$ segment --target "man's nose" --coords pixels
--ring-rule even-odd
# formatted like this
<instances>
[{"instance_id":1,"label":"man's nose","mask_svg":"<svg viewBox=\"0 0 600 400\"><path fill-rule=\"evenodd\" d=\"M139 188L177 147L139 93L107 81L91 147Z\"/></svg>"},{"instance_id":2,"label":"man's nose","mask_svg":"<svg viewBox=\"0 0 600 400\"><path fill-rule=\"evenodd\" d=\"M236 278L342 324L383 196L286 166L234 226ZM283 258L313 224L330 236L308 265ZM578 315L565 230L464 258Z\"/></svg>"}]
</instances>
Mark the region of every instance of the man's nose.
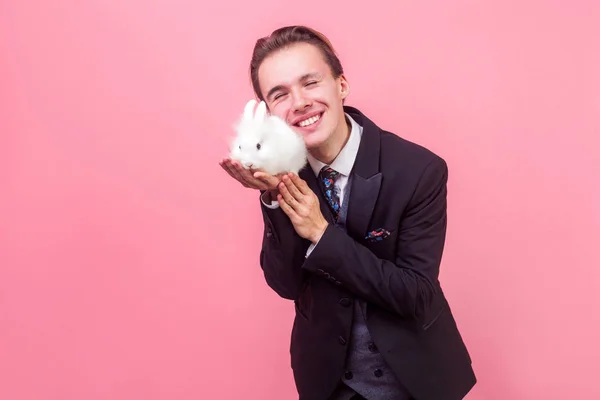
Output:
<instances>
[{"instance_id":1,"label":"man's nose","mask_svg":"<svg viewBox=\"0 0 600 400\"><path fill-rule=\"evenodd\" d=\"M304 96L300 94L294 94L293 97L293 106L294 110L299 111L304 109L310 106L310 100L308 99Z\"/></svg>"}]
</instances>

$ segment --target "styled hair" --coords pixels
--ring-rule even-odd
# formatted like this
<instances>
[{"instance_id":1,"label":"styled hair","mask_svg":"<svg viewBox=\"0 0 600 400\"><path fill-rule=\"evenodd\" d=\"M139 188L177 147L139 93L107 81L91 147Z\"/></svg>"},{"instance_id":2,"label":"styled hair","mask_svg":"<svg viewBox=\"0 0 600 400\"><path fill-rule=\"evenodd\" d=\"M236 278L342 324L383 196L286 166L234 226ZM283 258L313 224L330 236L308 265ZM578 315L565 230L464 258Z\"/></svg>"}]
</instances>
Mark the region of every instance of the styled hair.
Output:
<instances>
[{"instance_id":1,"label":"styled hair","mask_svg":"<svg viewBox=\"0 0 600 400\"><path fill-rule=\"evenodd\" d=\"M250 76L254 92L260 100L264 100L260 88L258 76L258 70L264 59L274 52L288 47L297 43L306 43L314 45L320 50L334 77L337 78L343 74L343 69L340 61L332 45L326 36L319 32L309 27L298 25L281 27L274 31L268 36L258 39L255 45L252 56L250 66Z\"/></svg>"}]
</instances>

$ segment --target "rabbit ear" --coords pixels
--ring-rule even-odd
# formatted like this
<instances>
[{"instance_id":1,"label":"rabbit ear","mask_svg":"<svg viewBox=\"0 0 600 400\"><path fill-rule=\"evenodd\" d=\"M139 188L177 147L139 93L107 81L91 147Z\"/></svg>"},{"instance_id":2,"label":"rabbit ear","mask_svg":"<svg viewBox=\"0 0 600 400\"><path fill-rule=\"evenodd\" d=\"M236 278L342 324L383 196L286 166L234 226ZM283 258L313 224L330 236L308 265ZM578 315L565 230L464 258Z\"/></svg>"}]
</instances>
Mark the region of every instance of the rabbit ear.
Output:
<instances>
[{"instance_id":1,"label":"rabbit ear","mask_svg":"<svg viewBox=\"0 0 600 400\"><path fill-rule=\"evenodd\" d=\"M258 122L264 122L266 118L267 114L266 109L266 103L262 100L258 105L255 115L255 120Z\"/></svg>"},{"instance_id":2,"label":"rabbit ear","mask_svg":"<svg viewBox=\"0 0 600 400\"><path fill-rule=\"evenodd\" d=\"M253 120L254 111L256 103L256 99L250 99L245 106L242 120L246 122L249 122Z\"/></svg>"}]
</instances>

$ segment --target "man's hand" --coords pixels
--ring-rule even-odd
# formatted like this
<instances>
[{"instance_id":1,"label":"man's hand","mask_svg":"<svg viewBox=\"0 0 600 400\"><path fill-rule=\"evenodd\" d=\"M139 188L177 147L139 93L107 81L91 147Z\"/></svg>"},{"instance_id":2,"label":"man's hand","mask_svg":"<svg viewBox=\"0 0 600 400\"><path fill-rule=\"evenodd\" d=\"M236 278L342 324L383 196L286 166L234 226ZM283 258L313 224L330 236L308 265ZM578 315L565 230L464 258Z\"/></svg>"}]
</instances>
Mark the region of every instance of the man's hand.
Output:
<instances>
[{"instance_id":1,"label":"man's hand","mask_svg":"<svg viewBox=\"0 0 600 400\"><path fill-rule=\"evenodd\" d=\"M328 223L322 214L320 208L319 200L315 193L309 188L305 181L299 178L296 174L291 173L283 176L283 181L279 185L279 193L277 197L279 204L282 209L290 219L298 235L316 244L326 230Z\"/></svg>"},{"instance_id":2,"label":"man's hand","mask_svg":"<svg viewBox=\"0 0 600 400\"><path fill-rule=\"evenodd\" d=\"M271 198L274 202L278 192L277 185L281 182L281 178L283 174L275 176L271 175L259 170L245 169L238 161L227 158L218 163L231 177L232 177L241 183L244 187L267 191L271 193Z\"/></svg>"}]
</instances>

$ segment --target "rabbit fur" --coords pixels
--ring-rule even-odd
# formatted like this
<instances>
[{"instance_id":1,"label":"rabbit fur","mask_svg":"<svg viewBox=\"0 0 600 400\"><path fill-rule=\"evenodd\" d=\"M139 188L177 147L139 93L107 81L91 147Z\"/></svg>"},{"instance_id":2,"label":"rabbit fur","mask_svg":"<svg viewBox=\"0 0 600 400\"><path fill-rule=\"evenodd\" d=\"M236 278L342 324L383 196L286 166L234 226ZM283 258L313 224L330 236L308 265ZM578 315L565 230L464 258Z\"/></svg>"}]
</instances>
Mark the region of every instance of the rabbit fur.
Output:
<instances>
[{"instance_id":1,"label":"rabbit fur","mask_svg":"<svg viewBox=\"0 0 600 400\"><path fill-rule=\"evenodd\" d=\"M247 102L240 120L234 127L237 134L231 143L230 152L230 158L239 161L245 169L262 170L272 175L292 172L297 174L307 163L307 150L303 138L297 133L282 119L274 115L268 115L265 102L261 101L257 106L257 100L253 99Z\"/></svg>"}]
</instances>

